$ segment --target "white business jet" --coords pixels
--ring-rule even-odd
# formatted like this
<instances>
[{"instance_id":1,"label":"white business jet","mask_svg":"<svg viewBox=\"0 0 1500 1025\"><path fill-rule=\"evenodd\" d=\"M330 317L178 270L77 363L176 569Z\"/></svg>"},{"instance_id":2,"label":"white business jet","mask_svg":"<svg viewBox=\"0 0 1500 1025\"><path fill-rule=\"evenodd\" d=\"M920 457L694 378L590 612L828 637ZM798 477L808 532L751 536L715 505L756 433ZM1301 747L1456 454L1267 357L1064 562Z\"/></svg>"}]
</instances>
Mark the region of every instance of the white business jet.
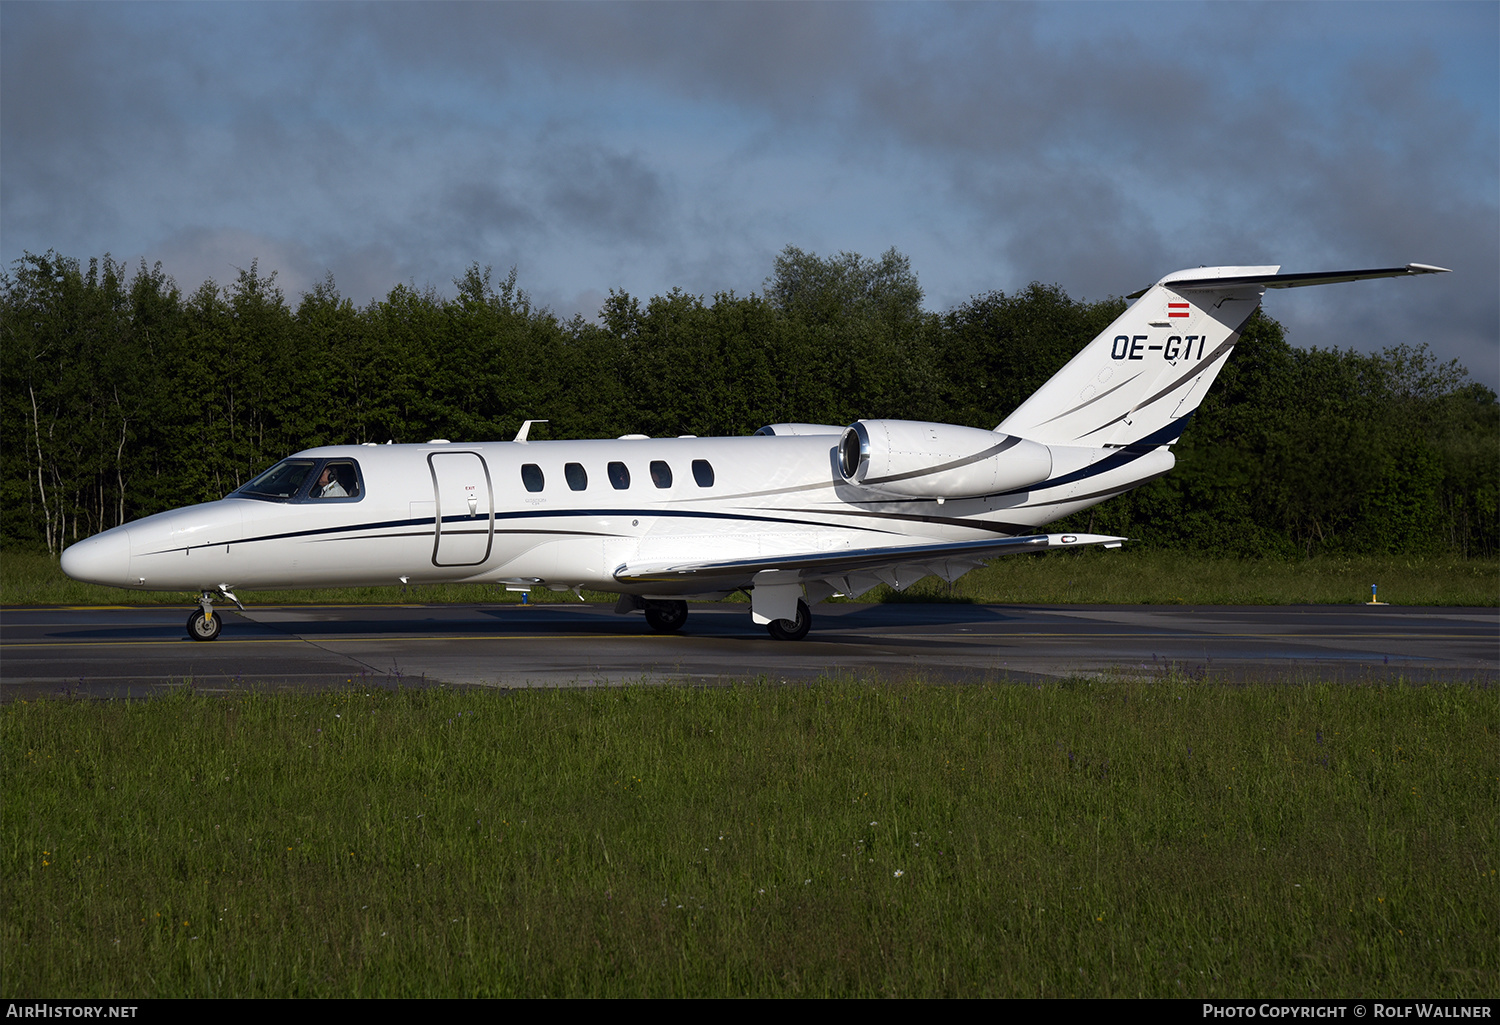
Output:
<instances>
[{"instance_id":1,"label":"white business jet","mask_svg":"<svg viewBox=\"0 0 1500 1025\"><path fill-rule=\"evenodd\" d=\"M652 629L670 633L685 625L688 599L717 599L748 591L752 618L778 640L801 639L811 627L810 606L834 595L858 596L882 581L900 590L931 573L950 581L996 555L1095 545L1118 547L1123 537L1038 533L1040 527L1164 475L1175 463L1171 449L1226 360L1266 289L1444 272L1443 268L1412 263L1400 268L1284 275L1275 266L1179 270L1132 297L1133 305L992 431L939 423L865 419L848 426L775 423L748 437L528 441L529 420L511 442L336 446L311 449L284 459L224 499L151 516L103 532L65 550L61 568L73 579L125 588L200 592L187 629L195 640L214 640L222 629L212 605L240 590L464 581L579 593L585 588L620 594L616 612L643 611Z\"/></svg>"}]
</instances>

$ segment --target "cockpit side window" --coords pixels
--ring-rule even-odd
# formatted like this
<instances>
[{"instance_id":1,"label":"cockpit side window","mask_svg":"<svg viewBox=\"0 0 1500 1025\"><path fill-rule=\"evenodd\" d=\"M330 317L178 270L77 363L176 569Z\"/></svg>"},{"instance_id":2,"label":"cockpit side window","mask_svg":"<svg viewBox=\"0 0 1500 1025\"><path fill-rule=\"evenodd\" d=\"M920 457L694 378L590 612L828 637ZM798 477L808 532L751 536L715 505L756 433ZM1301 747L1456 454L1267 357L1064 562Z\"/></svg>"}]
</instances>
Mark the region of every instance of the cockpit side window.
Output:
<instances>
[{"instance_id":1,"label":"cockpit side window","mask_svg":"<svg viewBox=\"0 0 1500 1025\"><path fill-rule=\"evenodd\" d=\"M353 460L328 460L321 468L317 477L309 491L309 498L318 500L339 499L356 499L360 497L361 491L357 469Z\"/></svg>"}]
</instances>

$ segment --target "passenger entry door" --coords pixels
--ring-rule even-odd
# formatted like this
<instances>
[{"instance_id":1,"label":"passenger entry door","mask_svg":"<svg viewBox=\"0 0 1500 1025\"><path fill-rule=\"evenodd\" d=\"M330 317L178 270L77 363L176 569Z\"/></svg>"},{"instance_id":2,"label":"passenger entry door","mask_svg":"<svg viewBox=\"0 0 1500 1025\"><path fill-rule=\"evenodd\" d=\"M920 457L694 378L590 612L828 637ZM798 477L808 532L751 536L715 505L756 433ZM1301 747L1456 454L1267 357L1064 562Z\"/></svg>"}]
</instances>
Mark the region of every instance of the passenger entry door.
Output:
<instances>
[{"instance_id":1,"label":"passenger entry door","mask_svg":"<svg viewBox=\"0 0 1500 1025\"><path fill-rule=\"evenodd\" d=\"M493 530L493 490L487 467L482 457L476 452L433 452L427 456L433 480L436 507L433 564L437 566L471 566L485 563L490 553Z\"/></svg>"}]
</instances>

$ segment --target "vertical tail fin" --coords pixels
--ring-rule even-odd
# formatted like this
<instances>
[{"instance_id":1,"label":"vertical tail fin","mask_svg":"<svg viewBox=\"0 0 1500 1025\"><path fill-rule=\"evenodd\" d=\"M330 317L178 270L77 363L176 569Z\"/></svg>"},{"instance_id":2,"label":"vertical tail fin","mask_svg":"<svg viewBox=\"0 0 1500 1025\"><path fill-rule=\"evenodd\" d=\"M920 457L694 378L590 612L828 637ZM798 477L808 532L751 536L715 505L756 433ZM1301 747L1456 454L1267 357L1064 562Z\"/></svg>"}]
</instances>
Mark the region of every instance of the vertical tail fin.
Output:
<instances>
[{"instance_id":1,"label":"vertical tail fin","mask_svg":"<svg viewBox=\"0 0 1500 1025\"><path fill-rule=\"evenodd\" d=\"M1411 262L1403 267L1325 272L1280 274L1278 266L1201 268L1168 274L1154 286L1128 297L1138 301L999 425L996 431L1052 445L1095 447L1117 447L1170 444L1177 439L1231 353L1245 322L1258 306L1265 288L1284 288L1446 272L1445 268Z\"/></svg>"},{"instance_id":2,"label":"vertical tail fin","mask_svg":"<svg viewBox=\"0 0 1500 1025\"><path fill-rule=\"evenodd\" d=\"M1135 303L997 427L997 431L1052 445L1107 447L1171 443L1178 437L1237 342L1241 328L1258 306L1268 278L1275 279L1278 267L1203 268L1171 274L1139 295Z\"/></svg>"}]
</instances>

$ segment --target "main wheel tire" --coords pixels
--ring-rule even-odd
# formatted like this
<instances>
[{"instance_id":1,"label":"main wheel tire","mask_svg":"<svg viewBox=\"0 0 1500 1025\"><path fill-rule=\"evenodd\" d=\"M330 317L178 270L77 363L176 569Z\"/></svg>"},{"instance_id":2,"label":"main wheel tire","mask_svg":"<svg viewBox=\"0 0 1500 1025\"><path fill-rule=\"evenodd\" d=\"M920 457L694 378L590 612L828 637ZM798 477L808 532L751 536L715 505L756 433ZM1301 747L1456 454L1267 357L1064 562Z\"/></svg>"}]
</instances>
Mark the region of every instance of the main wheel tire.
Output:
<instances>
[{"instance_id":1,"label":"main wheel tire","mask_svg":"<svg viewBox=\"0 0 1500 1025\"><path fill-rule=\"evenodd\" d=\"M187 629L190 637L196 641L212 641L218 637L222 628L222 617L215 615L210 617L201 609L192 613L187 620Z\"/></svg>"},{"instance_id":2,"label":"main wheel tire","mask_svg":"<svg viewBox=\"0 0 1500 1025\"><path fill-rule=\"evenodd\" d=\"M645 610L645 616L649 626L658 633L673 633L679 631L684 625L688 616L688 608L685 601L660 601L649 604Z\"/></svg>"},{"instance_id":3,"label":"main wheel tire","mask_svg":"<svg viewBox=\"0 0 1500 1025\"><path fill-rule=\"evenodd\" d=\"M776 620L767 624L767 631L773 639L793 641L803 639L810 630L811 622L810 608L805 601L799 599L798 603L796 620Z\"/></svg>"}]
</instances>

